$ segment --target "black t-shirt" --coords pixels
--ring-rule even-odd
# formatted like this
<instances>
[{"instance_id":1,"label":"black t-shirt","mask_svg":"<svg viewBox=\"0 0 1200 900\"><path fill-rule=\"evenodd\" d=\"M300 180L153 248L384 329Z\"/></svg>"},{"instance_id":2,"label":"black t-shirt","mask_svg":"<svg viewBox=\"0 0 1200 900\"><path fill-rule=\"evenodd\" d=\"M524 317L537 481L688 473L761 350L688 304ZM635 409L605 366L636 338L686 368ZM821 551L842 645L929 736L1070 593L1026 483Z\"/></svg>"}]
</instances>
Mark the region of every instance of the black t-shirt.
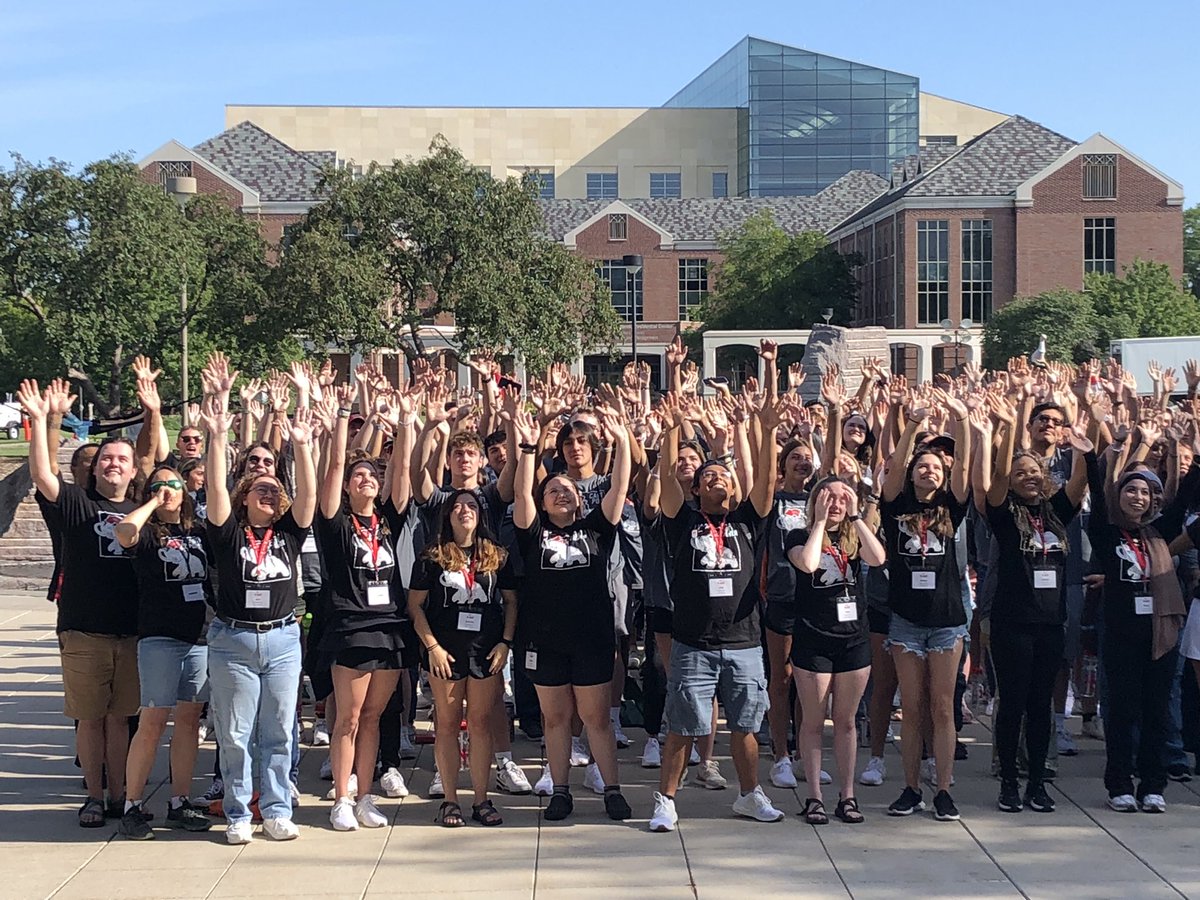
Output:
<instances>
[{"instance_id":1,"label":"black t-shirt","mask_svg":"<svg viewBox=\"0 0 1200 900\"><path fill-rule=\"evenodd\" d=\"M465 571L449 571L423 554L413 566L410 589L428 591L423 608L432 633L438 644L458 661L487 654L503 638L504 618L501 590L515 590L516 584L510 557L498 572L484 573Z\"/></svg>"},{"instance_id":2,"label":"black t-shirt","mask_svg":"<svg viewBox=\"0 0 1200 900\"><path fill-rule=\"evenodd\" d=\"M279 620L295 612L299 599L297 585L300 549L310 529L298 527L290 509L270 528L250 528L241 523L231 514L222 526L207 522L208 536L219 574L216 610L219 615L243 621L262 622ZM257 552L248 538L248 532L260 546ZM261 546L269 531L271 536L268 544ZM262 562L257 561L261 551Z\"/></svg>"},{"instance_id":3,"label":"black t-shirt","mask_svg":"<svg viewBox=\"0 0 1200 900\"><path fill-rule=\"evenodd\" d=\"M585 517L564 528L557 527L542 513L530 528L516 528L516 536L524 561L524 581L522 585L519 624L522 644L570 652L582 646L602 648L615 646L613 607L608 584L609 563L618 531L598 507Z\"/></svg>"},{"instance_id":4,"label":"black t-shirt","mask_svg":"<svg viewBox=\"0 0 1200 900\"><path fill-rule=\"evenodd\" d=\"M889 601L892 612L916 625L924 627L953 627L967 624L962 596L962 582L954 534L943 536L927 526L937 511L936 505L920 502L904 491L895 500L882 502L881 513L888 557ZM944 491L941 501L948 511L953 528L957 530L966 515L967 506L958 502L951 491Z\"/></svg>"},{"instance_id":5,"label":"black t-shirt","mask_svg":"<svg viewBox=\"0 0 1200 900\"><path fill-rule=\"evenodd\" d=\"M1002 506L987 506L987 519L999 551L991 563L996 567L998 588L993 599L990 617L993 621L1029 624L1062 624L1066 619L1065 596L1065 534L1056 534L1034 508L1030 508L1033 530L1026 536L1018 529L1013 505L1020 502L1010 493ZM1065 530L1078 511L1061 487L1048 501Z\"/></svg>"},{"instance_id":6,"label":"black t-shirt","mask_svg":"<svg viewBox=\"0 0 1200 900\"><path fill-rule=\"evenodd\" d=\"M395 557L396 550L395 539L403 527L405 513L398 512L389 498L380 508L374 518L354 515L344 505L330 520L318 511L315 530L331 590L329 627L341 631L387 627L397 622L404 602ZM373 583L386 586L383 590L370 588Z\"/></svg>"},{"instance_id":7,"label":"black t-shirt","mask_svg":"<svg viewBox=\"0 0 1200 900\"><path fill-rule=\"evenodd\" d=\"M866 636L865 604L858 589L859 561L857 557L846 557L837 546L826 546L822 549L819 567L810 574L795 568L796 634L801 633L803 629L828 637L841 638L857 638ZM789 532L786 539L786 550L805 546L811 534L807 528L797 528Z\"/></svg>"},{"instance_id":8,"label":"black t-shirt","mask_svg":"<svg viewBox=\"0 0 1200 900\"><path fill-rule=\"evenodd\" d=\"M207 579L209 553L204 525L196 521L187 532L178 524L163 524L165 533L160 537L159 527L152 522L143 527L133 549L133 565L138 581L139 598L138 637L168 637L193 644L204 644L213 596Z\"/></svg>"},{"instance_id":9,"label":"black t-shirt","mask_svg":"<svg viewBox=\"0 0 1200 900\"><path fill-rule=\"evenodd\" d=\"M797 598L797 579L800 574L787 558L788 541L797 529L804 529L807 525L807 493L795 493L776 491L773 501L772 510L767 519L766 534L761 553L765 553L766 602L792 604Z\"/></svg>"},{"instance_id":10,"label":"black t-shirt","mask_svg":"<svg viewBox=\"0 0 1200 900\"><path fill-rule=\"evenodd\" d=\"M73 484L68 484L59 476L59 498L50 506L57 510L62 539L61 567L63 578L58 606L57 631L77 631L108 635L131 636L138 634L138 607L137 580L131 564L132 554L121 547L115 536L115 526L138 505L132 500L113 501Z\"/></svg>"},{"instance_id":11,"label":"black t-shirt","mask_svg":"<svg viewBox=\"0 0 1200 900\"><path fill-rule=\"evenodd\" d=\"M673 637L683 643L703 650L742 649L758 646L761 640L757 594L754 583L758 574L755 565L757 546L761 538L765 521L748 499L727 515L706 516L699 509L685 504L674 518L662 516L672 562L670 588L674 608Z\"/></svg>"}]
</instances>

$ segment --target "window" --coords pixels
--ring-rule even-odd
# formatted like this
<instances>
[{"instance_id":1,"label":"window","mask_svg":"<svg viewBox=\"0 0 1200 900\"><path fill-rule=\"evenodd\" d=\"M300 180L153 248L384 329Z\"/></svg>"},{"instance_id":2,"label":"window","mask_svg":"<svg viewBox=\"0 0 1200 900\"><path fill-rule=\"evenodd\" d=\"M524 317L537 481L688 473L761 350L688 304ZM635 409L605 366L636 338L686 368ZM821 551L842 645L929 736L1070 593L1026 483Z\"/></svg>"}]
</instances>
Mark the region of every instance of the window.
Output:
<instances>
[{"instance_id":1,"label":"window","mask_svg":"<svg viewBox=\"0 0 1200 900\"><path fill-rule=\"evenodd\" d=\"M158 174L159 182L165 186L169 178L182 177L192 177L192 163L189 161L158 161Z\"/></svg>"},{"instance_id":2,"label":"window","mask_svg":"<svg viewBox=\"0 0 1200 900\"><path fill-rule=\"evenodd\" d=\"M679 320L684 321L690 320L692 311L704 301L708 293L707 259L679 259L678 264L678 292Z\"/></svg>"},{"instance_id":3,"label":"window","mask_svg":"<svg viewBox=\"0 0 1200 900\"><path fill-rule=\"evenodd\" d=\"M301 223L292 223L283 225L280 246L281 253L285 253L290 249L296 238L301 227Z\"/></svg>"},{"instance_id":4,"label":"window","mask_svg":"<svg viewBox=\"0 0 1200 900\"><path fill-rule=\"evenodd\" d=\"M534 169L527 172L528 176L537 183L539 199L555 199L555 176L553 170L548 171L538 170Z\"/></svg>"},{"instance_id":5,"label":"window","mask_svg":"<svg viewBox=\"0 0 1200 900\"><path fill-rule=\"evenodd\" d=\"M924 137L925 146L958 146L958 137L955 135L928 135Z\"/></svg>"},{"instance_id":6,"label":"window","mask_svg":"<svg viewBox=\"0 0 1200 900\"><path fill-rule=\"evenodd\" d=\"M1115 274L1116 268L1115 235L1115 217L1094 218L1084 218L1084 273L1094 272L1104 274Z\"/></svg>"},{"instance_id":7,"label":"window","mask_svg":"<svg viewBox=\"0 0 1200 900\"><path fill-rule=\"evenodd\" d=\"M1082 159L1083 183L1083 199L1115 199L1117 195L1117 154L1083 154Z\"/></svg>"},{"instance_id":8,"label":"window","mask_svg":"<svg viewBox=\"0 0 1200 900\"><path fill-rule=\"evenodd\" d=\"M587 200L617 199L618 194L618 177L616 173L586 173L586 186Z\"/></svg>"},{"instance_id":9,"label":"window","mask_svg":"<svg viewBox=\"0 0 1200 900\"><path fill-rule=\"evenodd\" d=\"M640 322L643 316L643 270L631 278L621 259L600 260L597 269L597 274L610 289L614 308L623 321L631 322L636 308L636 320Z\"/></svg>"},{"instance_id":10,"label":"window","mask_svg":"<svg viewBox=\"0 0 1200 900\"><path fill-rule=\"evenodd\" d=\"M353 244L359 236L360 230L358 226L353 223L348 222L343 223L341 236L346 241Z\"/></svg>"},{"instance_id":11,"label":"window","mask_svg":"<svg viewBox=\"0 0 1200 900\"><path fill-rule=\"evenodd\" d=\"M728 196L728 176L726 172L714 172L712 175L712 196L715 198L724 198Z\"/></svg>"},{"instance_id":12,"label":"window","mask_svg":"<svg viewBox=\"0 0 1200 900\"><path fill-rule=\"evenodd\" d=\"M977 324L987 322L991 315L993 282L992 277L992 221L969 219L961 222L962 243L961 266L961 316Z\"/></svg>"},{"instance_id":13,"label":"window","mask_svg":"<svg viewBox=\"0 0 1200 900\"><path fill-rule=\"evenodd\" d=\"M622 213L616 213L608 215L609 229L609 241L623 241L627 239L627 215Z\"/></svg>"},{"instance_id":14,"label":"window","mask_svg":"<svg viewBox=\"0 0 1200 900\"><path fill-rule=\"evenodd\" d=\"M919 325L936 325L949 316L949 222L945 220L922 220L917 222L917 315Z\"/></svg>"},{"instance_id":15,"label":"window","mask_svg":"<svg viewBox=\"0 0 1200 900\"><path fill-rule=\"evenodd\" d=\"M681 194L681 173L650 173L650 198L679 198Z\"/></svg>"}]
</instances>

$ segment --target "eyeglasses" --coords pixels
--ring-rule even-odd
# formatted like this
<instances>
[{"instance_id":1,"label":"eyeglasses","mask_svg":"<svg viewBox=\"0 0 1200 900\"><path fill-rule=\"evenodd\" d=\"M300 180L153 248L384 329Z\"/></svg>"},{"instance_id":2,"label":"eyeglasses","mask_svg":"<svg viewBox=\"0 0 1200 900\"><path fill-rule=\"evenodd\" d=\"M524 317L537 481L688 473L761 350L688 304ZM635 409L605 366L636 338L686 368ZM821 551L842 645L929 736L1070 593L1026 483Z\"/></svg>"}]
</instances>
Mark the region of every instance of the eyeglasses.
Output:
<instances>
[{"instance_id":1,"label":"eyeglasses","mask_svg":"<svg viewBox=\"0 0 1200 900\"><path fill-rule=\"evenodd\" d=\"M182 481L175 478L162 480L151 482L148 487L149 491L154 493L165 487L175 490L181 490L184 486Z\"/></svg>"},{"instance_id":2,"label":"eyeglasses","mask_svg":"<svg viewBox=\"0 0 1200 900\"><path fill-rule=\"evenodd\" d=\"M267 498L278 497L280 493L280 489L278 487L267 485L257 485L251 488L251 491L262 497Z\"/></svg>"},{"instance_id":3,"label":"eyeglasses","mask_svg":"<svg viewBox=\"0 0 1200 900\"><path fill-rule=\"evenodd\" d=\"M1062 420L1043 414L1041 414L1035 417L1036 422L1053 427L1061 427L1066 423Z\"/></svg>"},{"instance_id":4,"label":"eyeglasses","mask_svg":"<svg viewBox=\"0 0 1200 900\"><path fill-rule=\"evenodd\" d=\"M200 435L179 435L179 441L183 442L194 443L199 443L202 439Z\"/></svg>"}]
</instances>

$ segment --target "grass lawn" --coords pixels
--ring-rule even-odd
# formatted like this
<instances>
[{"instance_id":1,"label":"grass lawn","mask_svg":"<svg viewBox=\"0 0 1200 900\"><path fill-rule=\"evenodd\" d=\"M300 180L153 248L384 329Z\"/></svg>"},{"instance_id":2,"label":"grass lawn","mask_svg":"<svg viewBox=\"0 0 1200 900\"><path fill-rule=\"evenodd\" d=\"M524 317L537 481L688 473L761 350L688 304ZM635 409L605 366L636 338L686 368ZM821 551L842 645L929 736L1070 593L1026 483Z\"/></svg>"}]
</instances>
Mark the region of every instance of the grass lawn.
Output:
<instances>
[{"instance_id":1,"label":"grass lawn","mask_svg":"<svg viewBox=\"0 0 1200 900\"><path fill-rule=\"evenodd\" d=\"M0 457L18 457L23 458L28 456L29 443L21 440L14 441L0 438ZM179 416L169 416L164 418L164 423L168 433L169 447L173 449L180 429L181 428ZM98 443L98 438L94 435L91 442Z\"/></svg>"},{"instance_id":2,"label":"grass lawn","mask_svg":"<svg viewBox=\"0 0 1200 900\"><path fill-rule=\"evenodd\" d=\"M3 439L0 442L0 457L28 457L29 442Z\"/></svg>"}]
</instances>

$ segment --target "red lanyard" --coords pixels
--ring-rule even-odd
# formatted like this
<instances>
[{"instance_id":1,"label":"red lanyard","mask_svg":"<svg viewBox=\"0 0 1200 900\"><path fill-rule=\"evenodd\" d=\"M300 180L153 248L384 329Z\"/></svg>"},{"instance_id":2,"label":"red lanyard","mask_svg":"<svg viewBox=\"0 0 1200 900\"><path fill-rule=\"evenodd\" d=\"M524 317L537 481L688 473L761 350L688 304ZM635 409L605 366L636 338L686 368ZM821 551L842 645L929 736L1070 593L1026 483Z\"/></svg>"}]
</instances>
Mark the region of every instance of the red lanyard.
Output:
<instances>
[{"instance_id":1,"label":"red lanyard","mask_svg":"<svg viewBox=\"0 0 1200 900\"><path fill-rule=\"evenodd\" d=\"M1048 555L1048 550L1045 537L1044 524L1041 516L1030 516L1030 522L1037 533L1040 541L1043 558L1044 560Z\"/></svg>"},{"instance_id":2,"label":"red lanyard","mask_svg":"<svg viewBox=\"0 0 1200 900\"><path fill-rule=\"evenodd\" d=\"M261 541L256 538L251 528L247 526L245 530L247 542L253 551L256 559L256 568L260 568L265 560L269 550L273 535L273 527L268 527Z\"/></svg>"},{"instance_id":3,"label":"red lanyard","mask_svg":"<svg viewBox=\"0 0 1200 900\"><path fill-rule=\"evenodd\" d=\"M841 551L840 547L831 544L826 551L833 560L839 571L843 582L847 581L847 572L849 565L849 556Z\"/></svg>"},{"instance_id":4,"label":"red lanyard","mask_svg":"<svg viewBox=\"0 0 1200 900\"><path fill-rule=\"evenodd\" d=\"M373 572L378 575L379 527L379 521L376 514L372 513L370 530L369 535L359 522L357 516L351 514L350 518L356 532L362 541L368 545L371 555L371 561Z\"/></svg>"},{"instance_id":5,"label":"red lanyard","mask_svg":"<svg viewBox=\"0 0 1200 900\"><path fill-rule=\"evenodd\" d=\"M716 548L717 567L720 567L724 558L725 540L725 534L724 532L725 522L722 518L721 527L717 528L707 514L702 512L702 515L708 526L710 534L714 541Z\"/></svg>"},{"instance_id":6,"label":"red lanyard","mask_svg":"<svg viewBox=\"0 0 1200 900\"><path fill-rule=\"evenodd\" d=\"M1148 581L1150 573L1148 572L1145 554L1141 547L1141 541L1122 529L1123 538L1133 551L1139 567L1141 571L1143 581Z\"/></svg>"},{"instance_id":7,"label":"red lanyard","mask_svg":"<svg viewBox=\"0 0 1200 900\"><path fill-rule=\"evenodd\" d=\"M473 593L476 582L476 561L472 552L469 562L469 565L463 572L466 584L469 592Z\"/></svg>"}]
</instances>

